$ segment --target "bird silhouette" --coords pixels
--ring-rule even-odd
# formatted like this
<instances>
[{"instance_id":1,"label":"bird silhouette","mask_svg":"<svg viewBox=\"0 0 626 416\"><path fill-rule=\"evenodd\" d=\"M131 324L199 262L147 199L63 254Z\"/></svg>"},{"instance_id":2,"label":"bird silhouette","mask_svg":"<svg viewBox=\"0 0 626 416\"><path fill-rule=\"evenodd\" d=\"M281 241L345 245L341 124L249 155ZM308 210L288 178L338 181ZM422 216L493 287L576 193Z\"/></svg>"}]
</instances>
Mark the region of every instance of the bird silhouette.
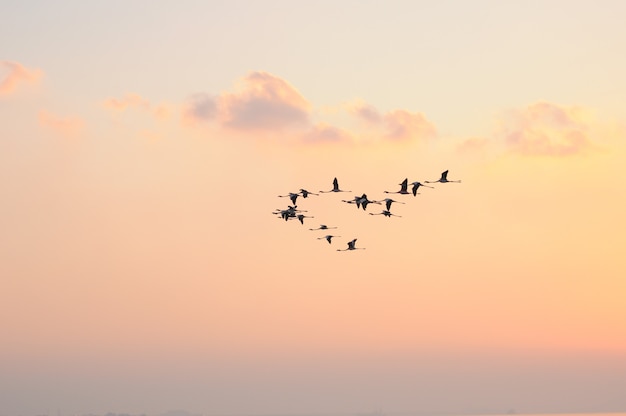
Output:
<instances>
[{"instance_id":1,"label":"bird silhouette","mask_svg":"<svg viewBox=\"0 0 626 416\"><path fill-rule=\"evenodd\" d=\"M385 203L386 209L389 210L390 210L391 204L394 203L405 204L404 202L396 201L390 198L385 198L385 199L381 201L384 201Z\"/></svg>"},{"instance_id":2,"label":"bird silhouette","mask_svg":"<svg viewBox=\"0 0 626 416\"><path fill-rule=\"evenodd\" d=\"M405 194L409 194L408 189L407 191L408 185L408 179L406 178L399 184L401 187L401 189L399 191L395 192L388 191L384 191L384 193L392 193Z\"/></svg>"},{"instance_id":3,"label":"bird silhouette","mask_svg":"<svg viewBox=\"0 0 626 416\"><path fill-rule=\"evenodd\" d=\"M387 217L395 216L400 217L402 216L400 216L392 213L388 210L384 210L379 213L369 213L369 215L383 215Z\"/></svg>"},{"instance_id":4,"label":"bird silhouette","mask_svg":"<svg viewBox=\"0 0 626 416\"><path fill-rule=\"evenodd\" d=\"M289 197L294 205L296 204L296 200L299 195L298 193L291 193L291 192L287 195L280 195L277 197Z\"/></svg>"},{"instance_id":5,"label":"bird silhouette","mask_svg":"<svg viewBox=\"0 0 626 416\"><path fill-rule=\"evenodd\" d=\"M337 178L335 177L333 181L333 189L328 191L319 191L320 193L339 192L352 192L350 191L341 190L339 187Z\"/></svg>"},{"instance_id":6,"label":"bird silhouette","mask_svg":"<svg viewBox=\"0 0 626 416\"><path fill-rule=\"evenodd\" d=\"M447 179L448 171L449 170L445 170L441 175L440 179L436 181L424 181L427 183L438 183L436 182L445 183L452 182L459 183L462 181L460 180L454 180L456 181L449 180Z\"/></svg>"},{"instance_id":7,"label":"bird silhouette","mask_svg":"<svg viewBox=\"0 0 626 416\"><path fill-rule=\"evenodd\" d=\"M326 236L317 238L319 240L325 239L329 244L331 243L331 239L335 237L340 237L342 236L327 235Z\"/></svg>"},{"instance_id":8,"label":"bird silhouette","mask_svg":"<svg viewBox=\"0 0 626 416\"><path fill-rule=\"evenodd\" d=\"M300 192L303 198L307 198L309 194L314 195L319 195L316 193L314 193L304 189L300 189Z\"/></svg>"},{"instance_id":9,"label":"bird silhouette","mask_svg":"<svg viewBox=\"0 0 626 416\"><path fill-rule=\"evenodd\" d=\"M297 219L302 223L300 224L304 224L304 218L315 218L312 216L306 216L302 214L298 214L297 216L296 214Z\"/></svg>"},{"instance_id":10,"label":"bird silhouette","mask_svg":"<svg viewBox=\"0 0 626 416\"><path fill-rule=\"evenodd\" d=\"M326 225L322 224L317 228L311 228L308 230L322 230L335 229L338 227L329 227Z\"/></svg>"},{"instance_id":11,"label":"bird silhouette","mask_svg":"<svg viewBox=\"0 0 626 416\"><path fill-rule=\"evenodd\" d=\"M379 204L381 202L369 200L366 194L365 193L360 196L356 196L351 200L342 200L342 202L345 202L351 204L356 204L357 208L361 208L364 210L366 210L368 204L372 203Z\"/></svg>"},{"instance_id":12,"label":"bird silhouette","mask_svg":"<svg viewBox=\"0 0 626 416\"><path fill-rule=\"evenodd\" d=\"M364 248L359 248L355 247L355 244L357 240L356 238L347 243L348 247L346 249L340 250L342 249L337 249L337 251L344 251L360 249L366 249Z\"/></svg>"},{"instance_id":13,"label":"bird silhouette","mask_svg":"<svg viewBox=\"0 0 626 416\"><path fill-rule=\"evenodd\" d=\"M412 192L415 197L417 194L417 190L418 190L420 186L422 186L435 189L433 187L425 185L420 182L416 181L411 183L412 187Z\"/></svg>"}]
</instances>

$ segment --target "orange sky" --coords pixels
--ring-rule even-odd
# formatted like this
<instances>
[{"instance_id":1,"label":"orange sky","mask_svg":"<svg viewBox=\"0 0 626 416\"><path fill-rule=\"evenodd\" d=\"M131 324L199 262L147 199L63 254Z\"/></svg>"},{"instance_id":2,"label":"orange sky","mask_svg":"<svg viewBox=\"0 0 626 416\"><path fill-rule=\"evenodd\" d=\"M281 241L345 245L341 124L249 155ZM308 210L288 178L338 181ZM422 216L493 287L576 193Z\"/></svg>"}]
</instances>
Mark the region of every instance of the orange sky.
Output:
<instances>
[{"instance_id":1,"label":"orange sky","mask_svg":"<svg viewBox=\"0 0 626 416\"><path fill-rule=\"evenodd\" d=\"M522 412L624 411L626 406L620 390L626 382L626 275L624 215L626 211L624 82L612 72L626 66L620 46L624 34L615 17L624 5L607 1L604 13L586 5L570 5L572 18L560 19L558 1L547 2L543 14L535 14L531 6L481 2L503 21L482 16L479 8L415 5L398 2L390 8L350 2L330 9L329 29L320 34L306 23L321 11L306 5L306 13L281 2L303 26L283 19L281 9L240 11L228 5L192 5L188 11L156 5L140 23L137 4L116 18L117 7L59 4L55 22L47 5L32 11L10 5L16 22L36 22L41 26L8 43L5 33L18 33L14 22L0 33L0 108L0 279L0 368L0 415L49 413L59 408L76 413L117 411L154 413L177 407L205 413L361 412L379 408L393 411L503 412L513 407ZM409 69L423 66L429 78L404 69L407 37L391 21L413 34L441 35L441 27L423 20L425 27L403 20L422 12L451 31L432 45L424 40ZM290 203L279 196L305 188L313 192L330 189L334 176L351 193L312 195L296 202L311 218L285 222L270 213ZM391 194L402 180L435 181L444 170L463 183L434 184L416 196ZM372 199L394 198L393 217L369 216L382 208L371 204L365 212L340 201L365 193ZM372 31L388 17L386 40L398 48L382 49ZM595 42L582 38L573 50L566 35L577 37L581 27L597 28ZM316 239L327 233L308 230L321 224L337 227L332 244ZM344 26L363 38L355 50L341 20L349 10L358 13ZM310 48L301 51L279 34L286 28ZM557 40L518 26L517 15L543 34L560 33ZM222 16L216 27L204 28L200 15ZM354 237L365 250L336 252ZM46 32L59 51L55 56L40 44ZM198 56L201 39L208 39L213 55ZM468 73L451 73L456 58L464 60ZM265 46L267 55L258 55L250 36ZM360 70L341 56L372 64ZM529 59L519 64L510 41ZM502 72L517 80L500 88ZM118 33L98 22L118 23ZM76 32L60 23L77 21ZM487 60L467 56L467 47Z\"/></svg>"}]
</instances>

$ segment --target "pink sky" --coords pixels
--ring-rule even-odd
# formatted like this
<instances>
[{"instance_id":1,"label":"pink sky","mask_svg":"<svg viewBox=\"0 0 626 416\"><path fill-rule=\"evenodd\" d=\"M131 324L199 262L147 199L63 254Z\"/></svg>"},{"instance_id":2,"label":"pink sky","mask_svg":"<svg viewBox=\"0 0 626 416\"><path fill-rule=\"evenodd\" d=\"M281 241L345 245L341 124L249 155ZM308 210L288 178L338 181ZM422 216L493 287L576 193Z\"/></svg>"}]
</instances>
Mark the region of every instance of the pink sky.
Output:
<instances>
[{"instance_id":1,"label":"pink sky","mask_svg":"<svg viewBox=\"0 0 626 416\"><path fill-rule=\"evenodd\" d=\"M473 8L395 3L391 8L356 2L327 8L328 27L321 33L307 22L322 12L308 5L301 10L277 1L274 13L252 4L244 11L225 5L192 5L188 11L155 5L141 21L137 4L118 17L119 6L59 4L55 21L47 5L32 11L12 5L15 22L38 22L37 28L15 39L0 62L0 191L4 196L0 214L0 333L0 415L54 413L157 412L178 408L209 414L400 411L489 412L624 412L626 376L626 272L624 223L625 83L611 71L626 67L618 39L624 39L623 25L614 19L625 6L607 1L604 12L586 5L569 5L573 21L560 17L557 1L547 2L543 15L527 5L482 1L502 21L494 21ZM280 220L270 212L287 207L288 192L330 190L334 176L349 193L299 196L298 207L308 210L304 224ZM372 199L394 198L393 217L369 216L382 208L371 204L365 212L340 201L365 193ZM414 196L383 193L398 190L400 181L435 181L445 169L459 183L438 183ZM439 41L420 41L420 52L406 62L407 38L398 27ZM332 245L317 239L327 233L308 230L321 224L337 227ZM579 38L580 49L570 48L582 25L597 39ZM365 250L336 252L354 237ZM521 63L507 41L519 45L518 54L535 54ZM504 72L516 80L503 89L498 82ZM281 30L296 36L305 48L300 51ZM462 57L467 73L449 72ZM204 38L214 53L198 56ZM56 55L39 43L47 33ZM222 17L208 28L200 16ZM20 25L11 22L4 31L16 34ZM521 21L533 22L535 30L515 26ZM290 9L298 23L280 17Z\"/></svg>"}]
</instances>

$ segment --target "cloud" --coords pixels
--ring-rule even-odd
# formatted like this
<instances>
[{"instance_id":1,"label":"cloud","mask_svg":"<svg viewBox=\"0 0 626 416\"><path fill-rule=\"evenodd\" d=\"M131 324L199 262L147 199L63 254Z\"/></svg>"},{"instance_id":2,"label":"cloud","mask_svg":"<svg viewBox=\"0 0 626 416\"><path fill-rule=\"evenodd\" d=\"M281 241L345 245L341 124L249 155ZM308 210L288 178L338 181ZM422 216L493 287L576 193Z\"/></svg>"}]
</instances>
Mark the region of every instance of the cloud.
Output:
<instances>
[{"instance_id":1,"label":"cloud","mask_svg":"<svg viewBox=\"0 0 626 416\"><path fill-rule=\"evenodd\" d=\"M348 109L348 111L353 114L359 119L368 123L377 124L382 121L382 117L378 110L374 106L367 104L359 103Z\"/></svg>"},{"instance_id":2,"label":"cloud","mask_svg":"<svg viewBox=\"0 0 626 416\"><path fill-rule=\"evenodd\" d=\"M311 128L309 132L304 135L304 141L309 143L316 142L336 143L353 141L352 134L347 131L340 128L322 123L319 123Z\"/></svg>"},{"instance_id":3,"label":"cloud","mask_svg":"<svg viewBox=\"0 0 626 416\"><path fill-rule=\"evenodd\" d=\"M500 119L496 135L503 140L506 147L516 153L529 156L569 156L586 152L594 147L591 138L591 132L593 128L592 122L585 111L578 107L565 107L545 102L539 102L522 109L513 111Z\"/></svg>"},{"instance_id":4,"label":"cloud","mask_svg":"<svg viewBox=\"0 0 626 416\"><path fill-rule=\"evenodd\" d=\"M404 140L409 139L422 140L432 138L436 136L436 130L433 124L427 120L423 114L419 113L414 113L404 110L396 110L384 115L384 121L387 131L385 137L396 140Z\"/></svg>"},{"instance_id":5,"label":"cloud","mask_svg":"<svg viewBox=\"0 0 626 416\"><path fill-rule=\"evenodd\" d=\"M16 62L8 61L0 61L0 69L5 68L2 72L6 72L3 78L0 75L0 96L10 94L21 84L33 84L37 83L44 73L38 69L29 69Z\"/></svg>"},{"instance_id":6,"label":"cloud","mask_svg":"<svg viewBox=\"0 0 626 416\"><path fill-rule=\"evenodd\" d=\"M392 140L424 140L436 137L437 133L435 126L421 113L413 113L406 110L398 109L382 114L372 105L364 103L358 103L348 106L347 111L361 121L366 122L368 129L377 128L381 130L377 133L384 138Z\"/></svg>"},{"instance_id":7,"label":"cloud","mask_svg":"<svg viewBox=\"0 0 626 416\"><path fill-rule=\"evenodd\" d=\"M489 139L477 137L473 137L465 140L458 144L456 149L458 153L464 153L462 154L470 153L474 153L484 151L488 147L490 143Z\"/></svg>"},{"instance_id":8,"label":"cloud","mask_svg":"<svg viewBox=\"0 0 626 416\"><path fill-rule=\"evenodd\" d=\"M215 98L205 93L200 93L198 94L194 94L188 101L183 111L183 115L184 119L192 122L205 121L211 121L215 119L217 115L217 102Z\"/></svg>"},{"instance_id":9,"label":"cloud","mask_svg":"<svg viewBox=\"0 0 626 416\"><path fill-rule=\"evenodd\" d=\"M103 106L109 110L122 112L128 109L137 109L148 113L157 119L162 120L169 118L171 112L168 106L164 104L154 105L144 98L137 94L130 93L121 98L110 98L104 101Z\"/></svg>"},{"instance_id":10,"label":"cloud","mask_svg":"<svg viewBox=\"0 0 626 416\"><path fill-rule=\"evenodd\" d=\"M295 88L282 79L265 72L252 72L242 80L236 92L223 94L218 99L218 104L221 125L240 130L265 130L278 131L286 128L307 126L309 123L310 107L308 103Z\"/></svg>"},{"instance_id":11,"label":"cloud","mask_svg":"<svg viewBox=\"0 0 626 416\"><path fill-rule=\"evenodd\" d=\"M211 123L219 128L242 133L250 132L271 134L276 137L285 136L298 138L309 144L320 142L355 142L359 141L373 143L384 139L397 141L408 140L422 140L435 137L437 133L433 124L421 113L415 113L405 110L396 110L382 114L374 106L362 102L332 106L322 106L314 110L300 92L285 80L266 72L257 71L250 73L239 81L234 91L224 92L215 96L204 93L191 96L183 110L182 119L190 124ZM362 122L360 126L347 127L353 120L345 115L351 116Z\"/></svg>"},{"instance_id":12,"label":"cloud","mask_svg":"<svg viewBox=\"0 0 626 416\"><path fill-rule=\"evenodd\" d=\"M69 117L63 118L52 114L44 110L41 110L38 116L38 120L41 126L52 130L55 132L67 137L75 137L80 135L84 127L84 122L80 119L76 117Z\"/></svg>"}]
</instances>

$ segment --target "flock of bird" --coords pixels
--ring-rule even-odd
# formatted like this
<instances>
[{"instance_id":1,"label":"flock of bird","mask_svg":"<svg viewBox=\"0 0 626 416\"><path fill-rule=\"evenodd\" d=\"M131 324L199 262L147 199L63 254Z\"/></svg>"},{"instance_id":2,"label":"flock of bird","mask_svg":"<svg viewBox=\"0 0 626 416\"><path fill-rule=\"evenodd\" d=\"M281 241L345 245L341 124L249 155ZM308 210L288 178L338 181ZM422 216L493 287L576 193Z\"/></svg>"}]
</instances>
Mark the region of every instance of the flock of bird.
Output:
<instances>
[{"instance_id":1,"label":"flock of bird","mask_svg":"<svg viewBox=\"0 0 626 416\"><path fill-rule=\"evenodd\" d=\"M350 191L340 189L337 178L333 179L333 188L326 191L322 190L318 193L314 193L305 189L301 189L297 192L291 192L285 195L278 195L278 197L290 199L293 205L288 205L287 209L276 209L273 214L286 221L293 220L298 220L303 226L305 218L315 218L304 214L308 211L298 209L296 201L300 196L305 199L312 195L318 196L324 193L349 193ZM381 200L370 200L364 192L361 196L356 196L350 200L342 200L342 202L356 205L357 209L362 209L366 211L369 204L384 205L386 208L377 213L369 213L369 215L382 215L386 217L402 217L391 212L391 208L392 204L405 204L405 202L398 201L391 198L385 198ZM413 182L409 184L407 177L400 184L400 190L396 191L389 191L385 190L384 193L389 194L412 195L417 196L420 187L434 188L417 181ZM447 180L448 170L442 173L440 178L435 181L424 181L424 183L460 183L460 180ZM337 251L348 251L366 248L356 246L357 237L353 239L347 242L347 248L343 249L337 249ZM329 234L316 238L319 240L325 240L332 245L332 239L342 237L338 235ZM322 224L316 228L309 228L310 231L337 229L337 227L332 227ZM409 192L409 185L411 185L411 189Z\"/></svg>"}]
</instances>

